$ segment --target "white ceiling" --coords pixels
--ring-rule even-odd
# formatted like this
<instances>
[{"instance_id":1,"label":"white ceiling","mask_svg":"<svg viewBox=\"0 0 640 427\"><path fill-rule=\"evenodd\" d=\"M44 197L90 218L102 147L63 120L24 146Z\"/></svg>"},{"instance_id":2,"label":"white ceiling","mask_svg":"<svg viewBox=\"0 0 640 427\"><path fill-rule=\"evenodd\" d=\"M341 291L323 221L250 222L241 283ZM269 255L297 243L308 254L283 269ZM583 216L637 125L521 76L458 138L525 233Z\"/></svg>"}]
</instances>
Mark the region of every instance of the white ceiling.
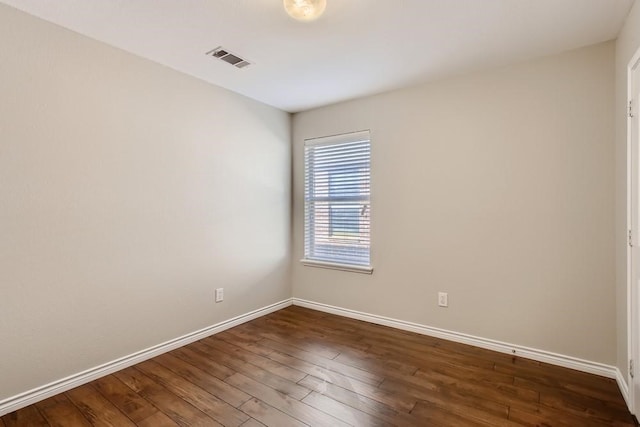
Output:
<instances>
[{"instance_id":1,"label":"white ceiling","mask_svg":"<svg viewBox=\"0 0 640 427\"><path fill-rule=\"evenodd\" d=\"M313 23L300 23L288 17L282 8L282 0L0 0L4 3L98 40L287 111L295 112L456 74L497 66L614 39L635 0L328 0L325 15ZM241 70L204 54L220 45L253 63Z\"/></svg>"}]
</instances>

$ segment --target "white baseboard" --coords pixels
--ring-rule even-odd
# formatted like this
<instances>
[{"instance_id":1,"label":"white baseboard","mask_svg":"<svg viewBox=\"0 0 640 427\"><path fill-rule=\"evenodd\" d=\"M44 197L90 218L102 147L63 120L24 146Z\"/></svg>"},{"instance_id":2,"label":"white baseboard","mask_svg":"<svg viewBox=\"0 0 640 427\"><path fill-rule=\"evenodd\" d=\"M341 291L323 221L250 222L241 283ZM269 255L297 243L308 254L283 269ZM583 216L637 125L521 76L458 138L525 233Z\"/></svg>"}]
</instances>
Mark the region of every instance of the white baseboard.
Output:
<instances>
[{"instance_id":1,"label":"white baseboard","mask_svg":"<svg viewBox=\"0 0 640 427\"><path fill-rule=\"evenodd\" d=\"M618 380L619 371L616 367L573 357L503 342L442 329L405 321L357 311L301 299L293 297L293 305L299 306L355 319L408 331L483 348L503 353L511 354L530 359L576 370L594 374ZM621 389L623 396L625 392Z\"/></svg>"},{"instance_id":2,"label":"white baseboard","mask_svg":"<svg viewBox=\"0 0 640 427\"><path fill-rule=\"evenodd\" d=\"M618 386L628 408L631 410L631 403L629 397L629 390L627 382L623 376L621 371L617 368L615 368L616 372L616 376L615 378Z\"/></svg>"},{"instance_id":3,"label":"white baseboard","mask_svg":"<svg viewBox=\"0 0 640 427\"><path fill-rule=\"evenodd\" d=\"M287 299L244 314L157 345L104 364L67 377L0 401L0 416L4 415L52 396L71 389L138 363L212 335L246 322L292 305L292 299Z\"/></svg>"}]
</instances>

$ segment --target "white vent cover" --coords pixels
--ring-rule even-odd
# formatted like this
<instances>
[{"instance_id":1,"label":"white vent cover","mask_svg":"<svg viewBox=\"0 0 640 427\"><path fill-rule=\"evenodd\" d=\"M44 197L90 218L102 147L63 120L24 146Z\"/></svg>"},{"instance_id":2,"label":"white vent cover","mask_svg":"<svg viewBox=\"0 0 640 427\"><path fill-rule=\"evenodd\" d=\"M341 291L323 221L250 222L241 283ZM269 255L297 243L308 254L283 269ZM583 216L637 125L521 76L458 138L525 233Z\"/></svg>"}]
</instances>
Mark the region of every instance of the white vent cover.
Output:
<instances>
[{"instance_id":1,"label":"white vent cover","mask_svg":"<svg viewBox=\"0 0 640 427\"><path fill-rule=\"evenodd\" d=\"M207 52L206 51L206 55L219 59L232 65L238 68L243 68L251 64L250 62L238 56L219 46L216 48Z\"/></svg>"}]
</instances>

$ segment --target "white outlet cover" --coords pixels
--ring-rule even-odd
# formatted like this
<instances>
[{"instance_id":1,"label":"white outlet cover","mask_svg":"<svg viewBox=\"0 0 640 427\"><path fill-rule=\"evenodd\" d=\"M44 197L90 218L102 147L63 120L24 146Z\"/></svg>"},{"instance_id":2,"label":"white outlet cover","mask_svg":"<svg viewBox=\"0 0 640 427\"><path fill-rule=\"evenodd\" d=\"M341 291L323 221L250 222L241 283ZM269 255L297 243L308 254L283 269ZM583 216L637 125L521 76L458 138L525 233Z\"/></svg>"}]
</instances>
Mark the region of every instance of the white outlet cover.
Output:
<instances>
[{"instance_id":1,"label":"white outlet cover","mask_svg":"<svg viewBox=\"0 0 640 427\"><path fill-rule=\"evenodd\" d=\"M438 295L438 306L443 307L448 307L448 294L444 292L439 292Z\"/></svg>"},{"instance_id":2,"label":"white outlet cover","mask_svg":"<svg viewBox=\"0 0 640 427\"><path fill-rule=\"evenodd\" d=\"M217 288L215 291L215 301L218 302L222 302L224 299L224 289L222 288Z\"/></svg>"}]
</instances>

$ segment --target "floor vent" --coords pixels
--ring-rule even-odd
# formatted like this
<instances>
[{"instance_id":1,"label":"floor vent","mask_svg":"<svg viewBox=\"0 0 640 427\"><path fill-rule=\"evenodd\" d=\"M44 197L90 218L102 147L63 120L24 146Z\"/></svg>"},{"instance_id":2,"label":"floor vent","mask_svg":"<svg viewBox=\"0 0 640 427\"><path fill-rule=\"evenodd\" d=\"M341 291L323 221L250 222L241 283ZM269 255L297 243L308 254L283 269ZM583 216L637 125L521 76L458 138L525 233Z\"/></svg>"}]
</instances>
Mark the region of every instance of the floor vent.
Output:
<instances>
[{"instance_id":1,"label":"floor vent","mask_svg":"<svg viewBox=\"0 0 640 427\"><path fill-rule=\"evenodd\" d=\"M219 59L232 65L238 68L244 68L251 64L250 62L238 56L219 46L216 48L207 52L206 51L206 55Z\"/></svg>"}]
</instances>

